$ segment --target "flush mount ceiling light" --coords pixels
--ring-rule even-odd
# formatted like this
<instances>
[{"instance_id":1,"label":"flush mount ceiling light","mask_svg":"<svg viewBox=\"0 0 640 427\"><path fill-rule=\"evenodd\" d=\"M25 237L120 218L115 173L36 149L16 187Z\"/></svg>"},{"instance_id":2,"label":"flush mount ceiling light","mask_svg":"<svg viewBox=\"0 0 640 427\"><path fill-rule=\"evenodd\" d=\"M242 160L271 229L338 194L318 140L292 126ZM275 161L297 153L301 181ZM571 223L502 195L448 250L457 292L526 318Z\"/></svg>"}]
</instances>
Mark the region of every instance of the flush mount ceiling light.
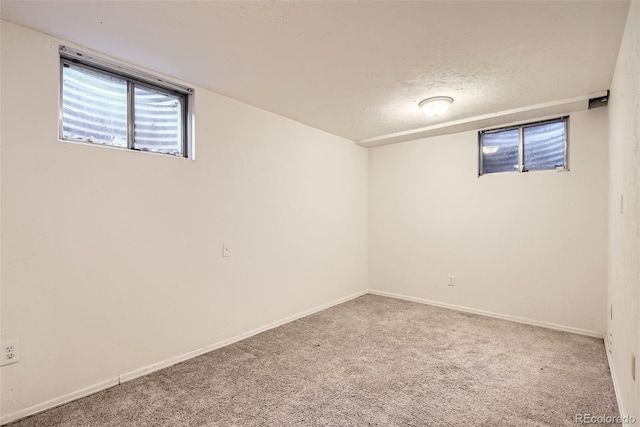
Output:
<instances>
[{"instance_id":1,"label":"flush mount ceiling light","mask_svg":"<svg viewBox=\"0 0 640 427\"><path fill-rule=\"evenodd\" d=\"M439 96L426 99L420 102L419 105L427 116L438 116L444 114L448 109L450 105L453 101L453 98L445 96Z\"/></svg>"}]
</instances>

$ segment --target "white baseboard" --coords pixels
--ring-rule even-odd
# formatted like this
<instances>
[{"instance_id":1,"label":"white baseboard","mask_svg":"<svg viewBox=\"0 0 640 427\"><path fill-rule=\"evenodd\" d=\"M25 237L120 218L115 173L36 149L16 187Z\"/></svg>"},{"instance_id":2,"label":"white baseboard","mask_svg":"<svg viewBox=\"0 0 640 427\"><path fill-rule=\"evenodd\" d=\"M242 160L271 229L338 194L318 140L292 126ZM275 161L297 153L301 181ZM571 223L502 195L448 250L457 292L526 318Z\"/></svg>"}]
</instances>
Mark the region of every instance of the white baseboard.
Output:
<instances>
[{"instance_id":1,"label":"white baseboard","mask_svg":"<svg viewBox=\"0 0 640 427\"><path fill-rule=\"evenodd\" d=\"M382 291L372 290L368 290L371 294L405 300L415 302L461 311L505 320L562 331L599 338L604 338L604 333L596 331L592 331L568 326L545 322L509 315L503 314L462 306L424 299L405 295Z\"/></svg>"},{"instance_id":2,"label":"white baseboard","mask_svg":"<svg viewBox=\"0 0 640 427\"><path fill-rule=\"evenodd\" d=\"M610 349L608 340L606 335L604 340L605 344L605 350L610 371L614 388L614 390L618 407L621 417L624 417L629 414L624 409L623 403L620 397L621 396L618 383L616 379L615 371L613 368L612 359L612 355L609 351ZM632 425L627 422L623 422L623 427L629 427Z\"/></svg>"},{"instance_id":3,"label":"white baseboard","mask_svg":"<svg viewBox=\"0 0 640 427\"><path fill-rule=\"evenodd\" d=\"M119 379L116 377L97 384L57 397L10 414L4 415L0 418L0 426L16 420L59 406L104 390L119 384Z\"/></svg>"},{"instance_id":4,"label":"white baseboard","mask_svg":"<svg viewBox=\"0 0 640 427\"><path fill-rule=\"evenodd\" d=\"M414 297L388 292L372 290L365 290L293 315L208 346L193 350L175 357L124 373L116 377L82 389L58 397L0 417L0 426L8 423L70 402L170 366L242 340L301 318L364 295L368 293L436 306L466 312L542 327L595 337L603 339L603 333L512 316ZM613 370L611 370L615 390L621 415L625 413L622 407L619 397L618 388Z\"/></svg>"},{"instance_id":5,"label":"white baseboard","mask_svg":"<svg viewBox=\"0 0 640 427\"><path fill-rule=\"evenodd\" d=\"M214 350L234 343L301 318L367 294L366 290L333 301L268 324L233 337L177 356L151 365L127 372L111 379L55 398L0 417L0 426L17 420L61 405L137 378Z\"/></svg>"},{"instance_id":6,"label":"white baseboard","mask_svg":"<svg viewBox=\"0 0 640 427\"><path fill-rule=\"evenodd\" d=\"M266 331L315 313L356 298L369 293L365 290L314 308L307 310L249 331L225 340L180 355L154 364L131 371L120 375L120 384L159 370L198 356L203 354L229 345Z\"/></svg>"}]
</instances>

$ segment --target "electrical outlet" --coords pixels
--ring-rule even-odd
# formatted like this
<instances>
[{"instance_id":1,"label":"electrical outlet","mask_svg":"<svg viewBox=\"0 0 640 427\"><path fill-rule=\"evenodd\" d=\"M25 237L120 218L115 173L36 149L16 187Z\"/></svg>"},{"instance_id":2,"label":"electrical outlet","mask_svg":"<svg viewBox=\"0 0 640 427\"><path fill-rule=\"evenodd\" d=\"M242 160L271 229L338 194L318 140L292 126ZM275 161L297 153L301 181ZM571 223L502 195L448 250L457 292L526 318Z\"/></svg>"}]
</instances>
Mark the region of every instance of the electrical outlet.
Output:
<instances>
[{"instance_id":1,"label":"electrical outlet","mask_svg":"<svg viewBox=\"0 0 640 427\"><path fill-rule=\"evenodd\" d=\"M448 287L449 286L455 286L455 276L453 275L449 275Z\"/></svg>"},{"instance_id":2,"label":"electrical outlet","mask_svg":"<svg viewBox=\"0 0 640 427\"><path fill-rule=\"evenodd\" d=\"M0 344L2 345L0 346L1 356L1 361L0 366L2 366L18 362L20 359L20 353L19 340L15 340Z\"/></svg>"},{"instance_id":3,"label":"electrical outlet","mask_svg":"<svg viewBox=\"0 0 640 427\"><path fill-rule=\"evenodd\" d=\"M610 354L613 354L613 344L614 346L613 339L613 334L609 333L607 334L608 346L608 350Z\"/></svg>"},{"instance_id":4,"label":"electrical outlet","mask_svg":"<svg viewBox=\"0 0 640 427\"><path fill-rule=\"evenodd\" d=\"M230 246L227 244L223 244L222 255L224 257L230 257Z\"/></svg>"}]
</instances>

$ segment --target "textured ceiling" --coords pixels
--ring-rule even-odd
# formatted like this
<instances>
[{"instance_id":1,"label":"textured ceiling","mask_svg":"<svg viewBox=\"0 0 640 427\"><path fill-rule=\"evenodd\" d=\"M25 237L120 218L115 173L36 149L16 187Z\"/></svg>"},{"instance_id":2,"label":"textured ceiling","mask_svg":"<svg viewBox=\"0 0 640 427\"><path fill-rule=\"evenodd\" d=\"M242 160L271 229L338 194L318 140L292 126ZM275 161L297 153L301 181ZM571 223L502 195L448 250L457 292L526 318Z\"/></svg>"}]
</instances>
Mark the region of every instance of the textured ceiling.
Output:
<instances>
[{"instance_id":1,"label":"textured ceiling","mask_svg":"<svg viewBox=\"0 0 640 427\"><path fill-rule=\"evenodd\" d=\"M4 0L1 4L1 17L146 68L168 74L337 135L358 140L606 90L611 81L629 2L593 1L410 2L390 1L368 2L211 2L171 1L33 2ZM426 117L416 105L421 99L443 94L456 99L447 116L436 119Z\"/></svg>"}]
</instances>

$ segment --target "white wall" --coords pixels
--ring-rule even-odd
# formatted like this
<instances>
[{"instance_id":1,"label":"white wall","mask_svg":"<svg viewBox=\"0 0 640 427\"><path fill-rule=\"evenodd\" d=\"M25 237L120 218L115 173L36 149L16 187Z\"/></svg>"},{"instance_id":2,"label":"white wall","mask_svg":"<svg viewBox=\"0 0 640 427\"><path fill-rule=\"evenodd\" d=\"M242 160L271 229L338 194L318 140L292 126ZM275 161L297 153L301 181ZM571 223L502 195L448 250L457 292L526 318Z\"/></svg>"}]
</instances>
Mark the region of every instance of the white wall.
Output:
<instances>
[{"instance_id":1,"label":"white wall","mask_svg":"<svg viewBox=\"0 0 640 427\"><path fill-rule=\"evenodd\" d=\"M570 118L570 172L551 171L477 176L477 132L467 132L418 140L371 149L369 156L369 201L370 285L372 289L546 323L600 333L605 331L606 301L607 112L605 108L573 113ZM456 276L456 286L447 286L449 273Z\"/></svg>"},{"instance_id":2,"label":"white wall","mask_svg":"<svg viewBox=\"0 0 640 427\"><path fill-rule=\"evenodd\" d=\"M627 412L638 416L638 382L629 381L629 353L638 351L639 224L640 208L638 148L639 5L633 2L614 80L610 107L571 114L571 172L545 172L477 177L477 132L467 132L376 148L368 152L351 142L196 87L197 161L57 141L58 40L1 20L1 198L2 238L1 339L21 339L22 362L1 368L1 411L6 415L191 350L207 346L368 288L594 332L605 331L607 266L607 214L610 209L609 298L617 308L607 329L614 337L613 367ZM615 214L616 196L625 193L625 215ZM221 243L231 244L232 258L221 258ZM447 287L448 274L456 275L456 287ZM607 140L612 138L610 173ZM612 192L607 204L607 178Z\"/></svg>"},{"instance_id":3,"label":"white wall","mask_svg":"<svg viewBox=\"0 0 640 427\"><path fill-rule=\"evenodd\" d=\"M234 336L367 289L367 151L349 141L196 87L197 161L57 141L59 61L58 40L2 20L2 309L1 340L21 339L22 361L2 368L2 415L7 415L119 375ZM232 257L221 258L221 243L231 244Z\"/></svg>"},{"instance_id":4,"label":"white wall","mask_svg":"<svg viewBox=\"0 0 640 427\"><path fill-rule=\"evenodd\" d=\"M609 107L610 130L609 221L609 257L608 298L613 307L613 319L608 320L607 329L610 342L612 374L615 380L624 411L640 420L640 366L636 360L637 378L633 381L631 375L631 353L640 356L640 311L638 307L640 303L640 93L640 3L632 1L613 79ZM623 194L623 214L619 209L619 196Z\"/></svg>"}]
</instances>

